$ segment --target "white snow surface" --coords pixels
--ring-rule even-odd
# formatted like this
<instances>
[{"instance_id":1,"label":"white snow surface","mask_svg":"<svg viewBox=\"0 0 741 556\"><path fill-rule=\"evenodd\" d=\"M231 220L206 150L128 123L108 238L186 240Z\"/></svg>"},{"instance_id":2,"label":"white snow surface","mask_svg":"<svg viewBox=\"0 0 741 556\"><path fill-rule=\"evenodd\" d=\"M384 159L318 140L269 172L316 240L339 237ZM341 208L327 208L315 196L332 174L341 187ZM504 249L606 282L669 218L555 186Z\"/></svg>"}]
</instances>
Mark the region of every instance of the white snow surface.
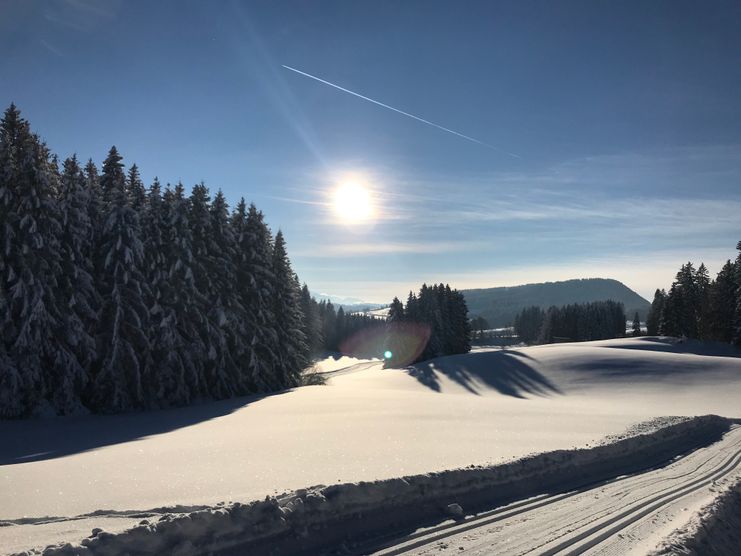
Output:
<instances>
[{"instance_id":1,"label":"white snow surface","mask_svg":"<svg viewBox=\"0 0 741 556\"><path fill-rule=\"evenodd\" d=\"M130 513L175 506L211 505L230 501L245 502L311 485L376 480L476 465L499 464L533 453L598 445L607 435L619 439L628 427L657 416L714 414L741 417L741 356L730 348L650 338L639 338L512 349L479 350L466 355L445 357L402 370L381 369L381 365L354 365L359 371L332 376L327 386L313 386L260 398L244 398L179 409L111 416L91 416L0 423L0 520L17 523L0 529L0 546L13 550L90 535L90 518L67 522L67 528L28 524L45 516L75 516L96 512L109 517L115 512ZM100 517L99 523L123 518Z\"/></svg>"},{"instance_id":2,"label":"white snow surface","mask_svg":"<svg viewBox=\"0 0 741 556\"><path fill-rule=\"evenodd\" d=\"M319 373L330 373L360 364L381 362L380 358L367 359L357 358L337 353L323 357L315 362L312 366L311 371Z\"/></svg>"},{"instance_id":3,"label":"white snow surface","mask_svg":"<svg viewBox=\"0 0 741 556\"><path fill-rule=\"evenodd\" d=\"M677 529L658 546L655 550L651 552L651 556L687 555L697 556L726 555L738 554L741 546L741 475L732 483L714 499L695 513L685 525Z\"/></svg>"}]
</instances>

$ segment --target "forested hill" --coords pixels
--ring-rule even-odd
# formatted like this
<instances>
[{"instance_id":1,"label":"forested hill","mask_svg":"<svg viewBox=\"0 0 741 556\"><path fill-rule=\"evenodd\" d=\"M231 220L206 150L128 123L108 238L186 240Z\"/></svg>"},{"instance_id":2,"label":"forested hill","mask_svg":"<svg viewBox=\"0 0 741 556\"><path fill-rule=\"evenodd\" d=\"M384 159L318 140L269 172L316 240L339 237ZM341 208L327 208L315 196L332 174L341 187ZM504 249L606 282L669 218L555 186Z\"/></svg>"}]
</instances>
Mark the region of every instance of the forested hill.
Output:
<instances>
[{"instance_id":1,"label":"forested hill","mask_svg":"<svg viewBox=\"0 0 741 556\"><path fill-rule=\"evenodd\" d=\"M650 303L616 279L591 278L521 285L517 286L462 290L471 316L480 316L485 318L491 327L501 327L511 325L518 312L527 307L538 306L545 308L553 305L561 306L573 303L585 303L595 301L611 300L623 303L626 314L632 317L637 310L642 319L646 318Z\"/></svg>"}]
</instances>

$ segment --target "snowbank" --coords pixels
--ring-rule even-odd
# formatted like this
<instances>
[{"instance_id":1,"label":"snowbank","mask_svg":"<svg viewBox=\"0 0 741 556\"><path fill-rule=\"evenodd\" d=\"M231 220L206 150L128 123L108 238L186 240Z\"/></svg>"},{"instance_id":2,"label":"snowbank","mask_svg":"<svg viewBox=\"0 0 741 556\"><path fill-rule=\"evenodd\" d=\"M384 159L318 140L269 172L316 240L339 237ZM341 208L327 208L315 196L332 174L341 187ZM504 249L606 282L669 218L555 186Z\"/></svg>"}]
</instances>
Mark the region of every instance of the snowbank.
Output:
<instances>
[{"instance_id":1,"label":"snowbank","mask_svg":"<svg viewBox=\"0 0 741 556\"><path fill-rule=\"evenodd\" d=\"M99 531L79 544L49 547L42 552L46 556L81 554L98 555L164 553L182 555L212 553L291 553L341 545L368 534L412 525L422 519L445 515L453 505L460 505L465 513L491 504L584 485L661 463L677 455L717 440L729 429L731 422L724 418L711 415L670 421L667 426L659 428L656 420L646 428L649 432L642 434L636 429L621 440L587 449L561 450L534 455L500 465L465 468L385 480L312 487L246 504L234 503L181 514L165 514L152 524L147 521L122 533L114 534Z\"/></svg>"},{"instance_id":2,"label":"snowbank","mask_svg":"<svg viewBox=\"0 0 741 556\"><path fill-rule=\"evenodd\" d=\"M709 556L734 556L738 554L741 546L741 480L734 483L712 502L706 506L691 520L687 526L677 530L653 552L652 556L676 555Z\"/></svg>"}]
</instances>

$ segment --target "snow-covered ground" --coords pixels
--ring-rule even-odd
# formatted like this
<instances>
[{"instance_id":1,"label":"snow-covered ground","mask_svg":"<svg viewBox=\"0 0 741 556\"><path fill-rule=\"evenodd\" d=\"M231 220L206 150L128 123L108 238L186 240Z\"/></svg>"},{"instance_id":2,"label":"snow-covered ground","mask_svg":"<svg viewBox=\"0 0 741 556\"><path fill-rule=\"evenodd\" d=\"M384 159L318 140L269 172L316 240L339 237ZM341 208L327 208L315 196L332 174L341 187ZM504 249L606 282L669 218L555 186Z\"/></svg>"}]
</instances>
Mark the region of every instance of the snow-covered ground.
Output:
<instances>
[{"instance_id":1,"label":"snow-covered ground","mask_svg":"<svg viewBox=\"0 0 741 556\"><path fill-rule=\"evenodd\" d=\"M0 529L0 545L9 551L87 536L93 526L110 531L137 524L150 509L155 515L175 506L211 505L231 501L244 502L311 485L382 479L468 466L503 463L533 453L594 445L609 435L619 436L633 424L657 416L714 414L741 418L741 357L729 348L637 338L632 339L499 350L480 350L466 355L441 358L406 370L383 370L380 365L355 365L360 371L332 376L327 386L312 386L266 397L225 401L189 408L126 415L81 417L0 424L0 519L15 523ZM100 515L45 524L34 523L44 516L79 516L93 512Z\"/></svg>"},{"instance_id":2,"label":"snow-covered ground","mask_svg":"<svg viewBox=\"0 0 741 556\"><path fill-rule=\"evenodd\" d=\"M380 319L384 320L388 318L390 307L382 307L380 308L357 312L353 313L354 314L369 316Z\"/></svg>"},{"instance_id":3,"label":"snow-covered ground","mask_svg":"<svg viewBox=\"0 0 741 556\"><path fill-rule=\"evenodd\" d=\"M720 485L713 485L721 490L720 494L711 502L694 513L689 521L671 534L652 552L651 556L689 555L696 556L710 556L714 555L739 554L741 545L741 474L734 481L730 480Z\"/></svg>"},{"instance_id":4,"label":"snow-covered ground","mask_svg":"<svg viewBox=\"0 0 741 556\"><path fill-rule=\"evenodd\" d=\"M314 363L311 370L318 373L332 373L339 370L346 369L360 364L375 363L381 362L381 359L362 359L340 354L339 353L323 357Z\"/></svg>"}]
</instances>

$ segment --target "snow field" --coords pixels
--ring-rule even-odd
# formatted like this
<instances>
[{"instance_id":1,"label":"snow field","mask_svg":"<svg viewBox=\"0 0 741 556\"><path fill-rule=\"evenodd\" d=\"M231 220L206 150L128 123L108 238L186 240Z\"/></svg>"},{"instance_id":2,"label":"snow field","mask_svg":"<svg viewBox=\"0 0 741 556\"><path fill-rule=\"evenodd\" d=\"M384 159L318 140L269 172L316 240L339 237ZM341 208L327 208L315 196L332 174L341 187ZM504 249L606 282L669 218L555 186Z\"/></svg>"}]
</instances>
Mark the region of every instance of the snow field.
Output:
<instances>
[{"instance_id":1,"label":"snow field","mask_svg":"<svg viewBox=\"0 0 741 556\"><path fill-rule=\"evenodd\" d=\"M627 434L625 429L658 417L714 414L730 417L741 417L741 357L721 346L674 343L665 339L638 338L608 341L508 349L477 350L467 355L438 358L409 369L381 369L378 363L357 363L349 369L338 369L325 386L304 387L271 396L236 399L173 410L115 415L0 423L0 522L0 546L17 551L86 538L94 526L115 532L135 524L131 515L151 519L192 509L263 499L311 485L355 484L464 468L473 464L487 468L512 462L534 454L593 447L606 440L618 442L631 434L652 432L656 425L643 425Z\"/></svg>"},{"instance_id":2,"label":"snow field","mask_svg":"<svg viewBox=\"0 0 741 556\"><path fill-rule=\"evenodd\" d=\"M537 495L555 488L573 487L608 478L636 469L657 464L678 454L719 439L730 428L730 421L716 416L705 416L684 420L653 431L589 449L564 450L539 454L501 465L468 468L378 481L312 487L246 504L237 503L181 514L165 514L155 523L146 523L118 534L101 532L82 541L81 546L68 545L44 550L44 556L172 553L182 555L247 551L252 555L281 550L288 554L295 550L316 550L349 541L352 533L381 531L390 526L442 515L455 503L467 509L481 505Z\"/></svg>"}]
</instances>

